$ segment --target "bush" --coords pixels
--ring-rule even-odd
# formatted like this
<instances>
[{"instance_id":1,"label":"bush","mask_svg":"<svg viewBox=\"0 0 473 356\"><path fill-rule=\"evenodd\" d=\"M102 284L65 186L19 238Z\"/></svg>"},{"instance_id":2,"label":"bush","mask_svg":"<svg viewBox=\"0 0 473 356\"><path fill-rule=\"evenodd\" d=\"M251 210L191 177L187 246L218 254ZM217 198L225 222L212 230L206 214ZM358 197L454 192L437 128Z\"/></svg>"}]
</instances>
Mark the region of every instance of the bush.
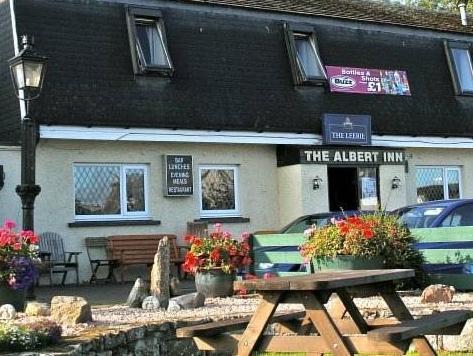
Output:
<instances>
[{"instance_id":1,"label":"bush","mask_svg":"<svg viewBox=\"0 0 473 356\"><path fill-rule=\"evenodd\" d=\"M51 321L45 321L22 325L18 325L7 323L0 324L0 351L28 351L54 344L58 342L61 336L62 330L60 326Z\"/></svg>"}]
</instances>

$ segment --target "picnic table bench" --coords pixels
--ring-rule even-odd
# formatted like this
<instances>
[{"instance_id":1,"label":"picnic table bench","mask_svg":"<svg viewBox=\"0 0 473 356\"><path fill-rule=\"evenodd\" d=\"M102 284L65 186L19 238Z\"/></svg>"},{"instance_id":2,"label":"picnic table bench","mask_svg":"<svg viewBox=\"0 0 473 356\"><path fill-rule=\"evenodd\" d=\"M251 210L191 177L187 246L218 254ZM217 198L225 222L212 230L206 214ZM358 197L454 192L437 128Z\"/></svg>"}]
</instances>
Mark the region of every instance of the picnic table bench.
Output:
<instances>
[{"instance_id":1,"label":"picnic table bench","mask_svg":"<svg viewBox=\"0 0 473 356\"><path fill-rule=\"evenodd\" d=\"M326 353L345 356L360 353L401 355L406 352L412 342L421 355L438 355L424 336L437 334L450 335L459 335L467 320L473 316L473 310L460 310L446 311L414 319L394 288L394 281L415 276L413 270L365 270L351 271L345 270L315 273L310 275L289 277L277 277L265 280L235 281L235 288L243 288L256 291L262 296L260 302L252 317L205 324L178 329L176 333L178 337L193 337L199 349L205 351L228 352L239 355L250 355L253 351L276 352L305 352L316 355ZM361 291L365 297L368 291L380 295L385 301L395 318L386 318L366 321L353 301L353 296L358 296ZM273 319L277 307L282 303L301 303L306 310L302 313L287 314ZM327 310L324 305L335 292L350 318L342 319L336 308ZM274 321L283 322L282 329L284 333L277 333L273 335L263 335L267 325ZM293 334L286 334L289 329ZM244 330L237 334L236 330Z\"/></svg>"},{"instance_id":2,"label":"picnic table bench","mask_svg":"<svg viewBox=\"0 0 473 356\"><path fill-rule=\"evenodd\" d=\"M177 240L176 235L170 234L150 234L148 235L115 235L107 237L107 247L110 253L110 258L117 261L117 264L120 271L121 282L123 283L124 279L124 272L127 267L131 265L145 265L148 267L152 266L154 261L154 257L157 251L160 240L166 236L167 236L170 244L170 263L176 265L178 276L180 276L181 265L184 261L184 257L180 257L179 249L181 248L177 244Z\"/></svg>"}]
</instances>

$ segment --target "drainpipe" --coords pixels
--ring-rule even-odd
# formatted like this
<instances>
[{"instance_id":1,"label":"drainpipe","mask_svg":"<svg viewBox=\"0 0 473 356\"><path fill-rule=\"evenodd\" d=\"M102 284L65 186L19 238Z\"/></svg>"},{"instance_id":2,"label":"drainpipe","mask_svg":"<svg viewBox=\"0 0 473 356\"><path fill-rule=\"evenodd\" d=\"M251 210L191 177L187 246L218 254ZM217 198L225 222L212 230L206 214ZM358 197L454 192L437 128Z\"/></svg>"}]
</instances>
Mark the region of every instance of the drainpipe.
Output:
<instances>
[{"instance_id":1,"label":"drainpipe","mask_svg":"<svg viewBox=\"0 0 473 356\"><path fill-rule=\"evenodd\" d=\"M466 12L466 8L468 1L469 0L458 0L457 3L457 7L459 8L461 20L462 25L465 26L468 24L467 21Z\"/></svg>"}]
</instances>

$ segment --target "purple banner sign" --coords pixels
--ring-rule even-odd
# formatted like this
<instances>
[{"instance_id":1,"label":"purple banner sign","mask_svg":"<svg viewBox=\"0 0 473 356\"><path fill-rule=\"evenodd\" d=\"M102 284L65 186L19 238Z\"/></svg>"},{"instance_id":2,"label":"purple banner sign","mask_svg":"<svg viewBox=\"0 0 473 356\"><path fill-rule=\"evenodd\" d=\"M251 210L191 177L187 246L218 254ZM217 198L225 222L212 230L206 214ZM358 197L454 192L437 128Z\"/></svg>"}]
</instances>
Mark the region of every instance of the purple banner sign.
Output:
<instances>
[{"instance_id":1,"label":"purple banner sign","mask_svg":"<svg viewBox=\"0 0 473 356\"><path fill-rule=\"evenodd\" d=\"M361 68L326 66L326 69L330 85L331 92L337 92L369 94L411 95L406 73L405 71L395 70L366 69Z\"/></svg>"}]
</instances>

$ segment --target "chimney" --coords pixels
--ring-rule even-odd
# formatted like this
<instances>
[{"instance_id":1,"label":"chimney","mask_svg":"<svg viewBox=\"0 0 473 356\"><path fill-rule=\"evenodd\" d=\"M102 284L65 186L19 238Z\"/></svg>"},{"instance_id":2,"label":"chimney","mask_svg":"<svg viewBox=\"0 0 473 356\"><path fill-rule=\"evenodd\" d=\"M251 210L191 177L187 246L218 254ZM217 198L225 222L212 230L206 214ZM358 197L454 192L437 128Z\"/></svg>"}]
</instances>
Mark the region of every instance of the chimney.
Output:
<instances>
[{"instance_id":1,"label":"chimney","mask_svg":"<svg viewBox=\"0 0 473 356\"><path fill-rule=\"evenodd\" d=\"M457 7L459 8L461 20L462 25L465 26L468 24L467 21L466 12L466 8L468 1L469 0L458 0L457 3Z\"/></svg>"}]
</instances>

